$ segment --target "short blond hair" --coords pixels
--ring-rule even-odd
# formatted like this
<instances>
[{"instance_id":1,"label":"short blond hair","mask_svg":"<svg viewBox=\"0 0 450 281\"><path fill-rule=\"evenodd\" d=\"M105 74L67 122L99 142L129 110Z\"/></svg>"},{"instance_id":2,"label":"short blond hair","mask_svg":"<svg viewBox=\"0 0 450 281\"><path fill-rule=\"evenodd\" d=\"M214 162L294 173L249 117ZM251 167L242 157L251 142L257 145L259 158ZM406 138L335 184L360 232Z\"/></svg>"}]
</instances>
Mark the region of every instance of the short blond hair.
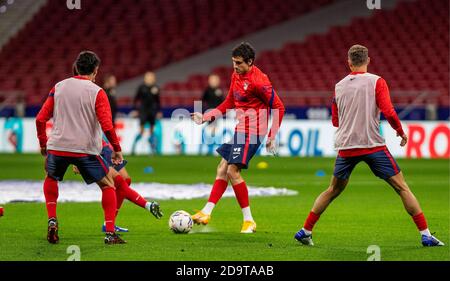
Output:
<instances>
[{"instance_id":1,"label":"short blond hair","mask_svg":"<svg viewBox=\"0 0 450 281\"><path fill-rule=\"evenodd\" d=\"M358 44L356 45L351 46L348 52L348 57L352 65L358 67L363 65L367 63L368 59L368 48L364 46Z\"/></svg>"}]
</instances>

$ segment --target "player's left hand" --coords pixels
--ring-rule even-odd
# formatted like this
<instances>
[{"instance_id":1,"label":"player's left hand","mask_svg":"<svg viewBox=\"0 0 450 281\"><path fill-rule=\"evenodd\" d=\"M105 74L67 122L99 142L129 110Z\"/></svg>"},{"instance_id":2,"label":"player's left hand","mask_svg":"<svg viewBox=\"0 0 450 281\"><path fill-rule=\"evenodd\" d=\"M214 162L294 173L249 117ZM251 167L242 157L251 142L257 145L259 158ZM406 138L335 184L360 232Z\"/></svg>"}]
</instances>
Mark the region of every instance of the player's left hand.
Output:
<instances>
[{"instance_id":1,"label":"player's left hand","mask_svg":"<svg viewBox=\"0 0 450 281\"><path fill-rule=\"evenodd\" d=\"M123 155L121 151L116 152L114 151L111 156L112 163L115 165L119 165L122 164L123 160Z\"/></svg>"},{"instance_id":2,"label":"player's left hand","mask_svg":"<svg viewBox=\"0 0 450 281\"><path fill-rule=\"evenodd\" d=\"M41 147L40 150L41 155L43 156L47 156L47 148L45 147Z\"/></svg>"},{"instance_id":3,"label":"player's left hand","mask_svg":"<svg viewBox=\"0 0 450 281\"><path fill-rule=\"evenodd\" d=\"M408 136L407 138L406 134L403 134L401 137L397 132L397 136L400 136L402 139L400 143L401 148L402 147L405 146L408 140Z\"/></svg>"},{"instance_id":4,"label":"player's left hand","mask_svg":"<svg viewBox=\"0 0 450 281\"><path fill-rule=\"evenodd\" d=\"M191 113L191 118L196 124L200 125L204 122L203 118L203 114L202 114L198 112L193 112L195 113Z\"/></svg>"},{"instance_id":5,"label":"player's left hand","mask_svg":"<svg viewBox=\"0 0 450 281\"><path fill-rule=\"evenodd\" d=\"M278 152L277 151L276 143L275 139L267 139L266 144L266 150L270 153L275 156L277 156Z\"/></svg>"}]
</instances>

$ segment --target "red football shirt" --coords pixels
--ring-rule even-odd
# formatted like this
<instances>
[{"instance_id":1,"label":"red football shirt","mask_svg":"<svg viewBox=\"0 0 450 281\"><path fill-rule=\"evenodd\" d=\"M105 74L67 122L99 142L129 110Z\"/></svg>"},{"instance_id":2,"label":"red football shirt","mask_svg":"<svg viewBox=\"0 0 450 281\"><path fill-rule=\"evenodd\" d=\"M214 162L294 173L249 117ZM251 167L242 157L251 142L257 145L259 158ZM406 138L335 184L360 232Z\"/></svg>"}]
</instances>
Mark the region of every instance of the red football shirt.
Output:
<instances>
[{"instance_id":1,"label":"red football shirt","mask_svg":"<svg viewBox=\"0 0 450 281\"><path fill-rule=\"evenodd\" d=\"M273 88L271 83L267 76L267 75L254 65L246 74L238 74L234 71L231 78L230 88L226 99L218 107L213 110L206 113L203 118L206 122L226 113L227 109L235 109L238 122L235 132L245 133L253 135L266 135L268 130L268 122L270 109L274 110L272 125L268 137L274 138L280 127L285 110L283 103Z\"/></svg>"}]
</instances>

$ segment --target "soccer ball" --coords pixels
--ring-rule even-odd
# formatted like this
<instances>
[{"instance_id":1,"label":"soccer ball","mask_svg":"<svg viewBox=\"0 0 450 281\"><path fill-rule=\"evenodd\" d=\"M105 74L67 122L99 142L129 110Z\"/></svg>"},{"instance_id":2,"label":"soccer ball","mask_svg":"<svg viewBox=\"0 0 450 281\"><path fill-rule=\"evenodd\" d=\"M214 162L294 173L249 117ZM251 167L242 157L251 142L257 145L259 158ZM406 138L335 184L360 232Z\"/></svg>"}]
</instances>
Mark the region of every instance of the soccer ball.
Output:
<instances>
[{"instance_id":1,"label":"soccer ball","mask_svg":"<svg viewBox=\"0 0 450 281\"><path fill-rule=\"evenodd\" d=\"M177 210L179 211L176 211L170 216L169 221L169 227L173 232L178 234L183 233L187 233L191 230L193 225L193 221L190 214L188 212L181 210Z\"/></svg>"}]
</instances>

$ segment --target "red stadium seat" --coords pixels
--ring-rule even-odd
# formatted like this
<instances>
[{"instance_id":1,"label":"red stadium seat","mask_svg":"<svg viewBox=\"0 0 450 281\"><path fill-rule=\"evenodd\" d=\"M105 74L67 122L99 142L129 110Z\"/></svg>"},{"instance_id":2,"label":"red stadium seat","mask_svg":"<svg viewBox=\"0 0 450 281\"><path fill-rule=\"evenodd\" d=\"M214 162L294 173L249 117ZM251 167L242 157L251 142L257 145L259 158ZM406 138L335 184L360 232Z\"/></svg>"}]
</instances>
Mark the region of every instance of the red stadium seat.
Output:
<instances>
[{"instance_id":1,"label":"red stadium seat","mask_svg":"<svg viewBox=\"0 0 450 281\"><path fill-rule=\"evenodd\" d=\"M63 78L70 74L73 60L80 50L89 49L98 53L102 60L102 73L114 73L120 81L136 76L150 69L155 69L169 63L177 61L245 35L311 11L337 0L317 0L313 2L307 1L288 0L277 2L266 0L248 0L245 4L246 13L253 14L249 17L242 18L240 24L247 28L230 28L229 23L234 21L234 13L241 10L242 2L238 0L221 1L209 0L148 0L144 1L122 0L119 4L115 0L83 2L83 9L90 13L75 13L62 5L60 0L51 0L0 50L0 61L7 61L10 67L0 64L0 77L9 77L0 84L0 90L12 89L25 90L32 95L45 86L55 83L58 79L49 81L51 77ZM206 80L202 77L197 77L196 83L187 83L183 86L193 89L203 88ZM46 73L32 78L34 83L16 80L31 73ZM220 71L221 76L228 76L231 71L227 68ZM170 86L175 90L175 85Z\"/></svg>"},{"instance_id":2,"label":"red stadium seat","mask_svg":"<svg viewBox=\"0 0 450 281\"><path fill-rule=\"evenodd\" d=\"M280 93L287 90L292 91L332 91L336 82L343 78L349 71L346 65L345 54L349 47L357 41L369 48L372 60L369 71L382 76L387 82L391 91L438 90L442 97L438 100L443 106L447 106L446 98L449 92L449 58L448 54L449 46L449 34L448 1L438 0L419 0L412 2L401 2L393 11L381 10L374 13L372 17L354 19L350 25L331 27L328 33L311 35L303 42L287 42L281 50L267 50L258 54L257 65L268 74L273 84ZM307 104L312 106L329 105L327 100L315 97L304 97L300 100L290 96L281 98L288 104ZM231 71L230 67L215 67L214 72L219 74L224 81L229 81ZM414 98L414 94L407 96L394 97L395 104L410 104ZM193 80L201 80L197 74L190 77L186 82L180 83L181 89L192 89Z\"/></svg>"},{"instance_id":3,"label":"red stadium seat","mask_svg":"<svg viewBox=\"0 0 450 281\"><path fill-rule=\"evenodd\" d=\"M0 63L0 90L21 90L26 91L28 104L39 103L55 82L70 75L73 59L81 49L90 49L98 53L102 60L102 73L115 73L119 81L139 75L149 69L154 69L202 52L235 39L239 37L306 13L337 0L300 1L296 0L275 1L265 0L246 0L246 12L254 16L242 19L244 28L229 29L229 22L234 20L233 13L241 9L242 1L191 0L188 5L182 0L150 0L146 1L124 0L117 4L115 0L82 2L87 13L74 13L56 0L50 0L0 51L0 61L9 63ZM369 46L372 60L369 71L380 75L387 81L391 91L410 90L435 90L440 92L439 104L448 106L447 98L449 93L449 36L448 1L438 0L401 1L394 10L379 10L370 17L354 18L349 25L331 27L327 33L311 35L303 42L288 42L279 50L268 50L258 54L257 65L268 74L277 91L282 95L284 91L332 91L335 83L348 73L345 58L345 54L349 46L357 42ZM170 82L162 86L164 91L200 91L206 86L207 74L197 74L194 69L187 81ZM292 104L329 105L322 98L303 97L285 97ZM228 86L232 69L230 65L214 67L213 72L220 76L224 87ZM189 92L181 98L176 96L164 97L168 104L186 104L191 102L195 92ZM410 103L410 98L400 97L398 101L402 103Z\"/></svg>"}]
</instances>

